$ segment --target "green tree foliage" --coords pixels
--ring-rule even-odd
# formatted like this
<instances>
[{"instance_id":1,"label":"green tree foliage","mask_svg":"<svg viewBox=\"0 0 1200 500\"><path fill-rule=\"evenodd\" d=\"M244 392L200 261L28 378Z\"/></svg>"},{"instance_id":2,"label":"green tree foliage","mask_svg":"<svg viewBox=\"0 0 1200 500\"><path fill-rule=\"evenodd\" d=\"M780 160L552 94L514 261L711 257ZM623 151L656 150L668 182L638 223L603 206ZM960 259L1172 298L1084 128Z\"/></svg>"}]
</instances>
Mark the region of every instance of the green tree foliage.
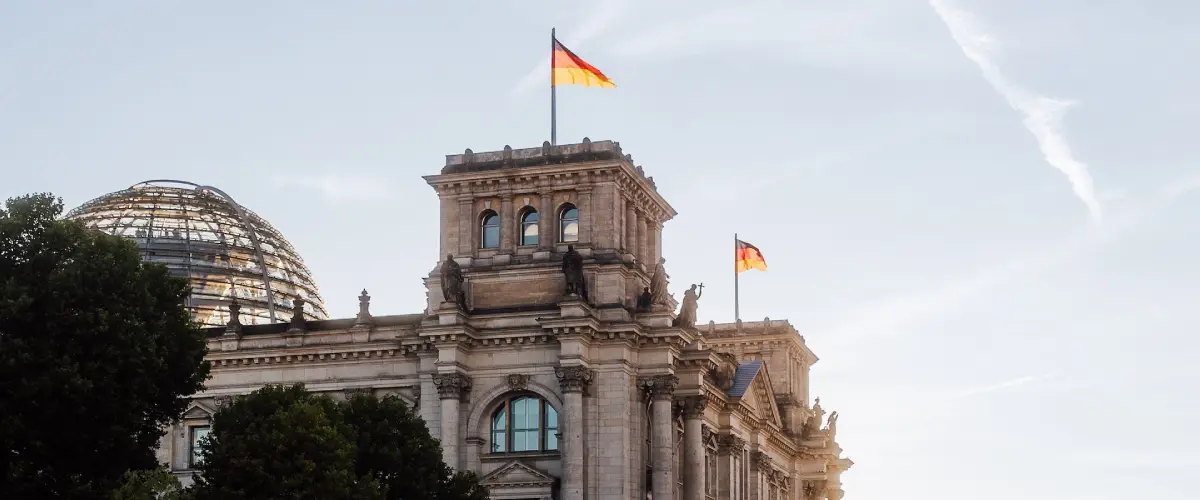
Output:
<instances>
[{"instance_id":1,"label":"green tree foliage","mask_svg":"<svg viewBox=\"0 0 1200 500\"><path fill-rule=\"evenodd\" d=\"M111 494L111 500L184 500L185 496L179 481L163 467L146 470L130 471L125 474L123 483Z\"/></svg>"},{"instance_id":2,"label":"green tree foliage","mask_svg":"<svg viewBox=\"0 0 1200 500\"><path fill-rule=\"evenodd\" d=\"M360 476L356 471L354 431L344 420L338 404L328 397L310 394L300 385L289 387L267 386L221 410L214 418L210 439L203 443L201 473L191 492L196 500L383 500L383 487L369 475Z\"/></svg>"},{"instance_id":3,"label":"green tree foliage","mask_svg":"<svg viewBox=\"0 0 1200 500\"><path fill-rule=\"evenodd\" d=\"M410 410L404 402L395 396L387 396L381 399L368 395L356 395L343 405L346 420L357 433L357 470L360 475L371 475L386 487L386 499L391 500L486 500L489 496L472 472L454 473L443 461L439 442L431 436L424 421Z\"/></svg>"},{"instance_id":4,"label":"green tree foliage","mask_svg":"<svg viewBox=\"0 0 1200 500\"><path fill-rule=\"evenodd\" d=\"M155 468L153 451L164 427L184 411L187 396L201 389L208 372L204 335L184 307L189 288L185 280L170 277L165 266L144 263L137 247L129 240L88 231L77 223L58 219L64 209L59 199L43 194L10 199L0 211L0 498L107 498L121 483L125 471Z\"/></svg>"}]
</instances>

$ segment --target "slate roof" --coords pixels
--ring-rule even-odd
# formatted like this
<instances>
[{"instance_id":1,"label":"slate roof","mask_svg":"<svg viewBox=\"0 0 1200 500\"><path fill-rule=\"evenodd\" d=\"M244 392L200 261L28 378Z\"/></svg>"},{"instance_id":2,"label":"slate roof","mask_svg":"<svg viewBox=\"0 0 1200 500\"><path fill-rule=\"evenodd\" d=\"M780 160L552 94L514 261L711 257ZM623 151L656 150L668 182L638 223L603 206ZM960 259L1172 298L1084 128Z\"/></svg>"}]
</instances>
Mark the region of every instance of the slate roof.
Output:
<instances>
[{"instance_id":1,"label":"slate roof","mask_svg":"<svg viewBox=\"0 0 1200 500\"><path fill-rule=\"evenodd\" d=\"M732 386L726 392L727 396L738 398L743 397L760 370L762 366L762 360L754 360L740 363L735 372Z\"/></svg>"}]
</instances>

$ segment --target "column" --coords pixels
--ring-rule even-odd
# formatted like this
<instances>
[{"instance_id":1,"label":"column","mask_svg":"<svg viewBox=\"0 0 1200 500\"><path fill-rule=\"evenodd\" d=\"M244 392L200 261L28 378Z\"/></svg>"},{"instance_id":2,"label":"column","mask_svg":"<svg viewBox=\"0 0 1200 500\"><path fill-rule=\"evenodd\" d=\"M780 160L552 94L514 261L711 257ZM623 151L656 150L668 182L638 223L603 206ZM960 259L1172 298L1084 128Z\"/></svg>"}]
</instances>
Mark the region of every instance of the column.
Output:
<instances>
[{"instance_id":1,"label":"column","mask_svg":"<svg viewBox=\"0 0 1200 500\"><path fill-rule=\"evenodd\" d=\"M459 469L458 458L458 451L460 442L459 431L460 402L464 394L470 391L471 379L462 373L450 373L448 374L434 374L433 380L441 400L441 413L440 417L441 429L441 442L444 462L453 469Z\"/></svg>"},{"instance_id":2,"label":"column","mask_svg":"<svg viewBox=\"0 0 1200 500\"><path fill-rule=\"evenodd\" d=\"M673 375L658 375L644 380L642 386L650 395L652 400L651 431L651 462L653 468L651 490L654 500L673 500L675 483L673 467L674 456L673 394L678 384L678 378Z\"/></svg>"},{"instance_id":3,"label":"column","mask_svg":"<svg viewBox=\"0 0 1200 500\"><path fill-rule=\"evenodd\" d=\"M472 197L468 196L459 198L459 219L458 223L459 235L459 247L457 251L454 255L457 257L469 257L474 256L474 250L476 246L475 239L475 235L477 231L476 215L474 209L474 201Z\"/></svg>"},{"instance_id":4,"label":"column","mask_svg":"<svg viewBox=\"0 0 1200 500\"><path fill-rule=\"evenodd\" d=\"M511 194L504 194L501 202L500 213L501 220L500 233L500 249L509 251L513 250L519 238L518 231L514 231L516 220L516 214L513 212Z\"/></svg>"},{"instance_id":5,"label":"column","mask_svg":"<svg viewBox=\"0 0 1200 500\"><path fill-rule=\"evenodd\" d=\"M646 217L640 211L637 215L637 242L635 254L640 261L647 267L647 271L650 271L656 263L648 260L649 256L647 250L649 244L648 226Z\"/></svg>"},{"instance_id":6,"label":"column","mask_svg":"<svg viewBox=\"0 0 1200 500\"><path fill-rule=\"evenodd\" d=\"M626 235L623 248L629 253L636 256L637 252L637 223L634 200L628 199L624 201L625 207L625 214L624 226Z\"/></svg>"},{"instance_id":7,"label":"column","mask_svg":"<svg viewBox=\"0 0 1200 500\"><path fill-rule=\"evenodd\" d=\"M764 490L763 478L765 473L771 471L771 459L764 453L760 451L754 451L750 453L750 472L748 484L748 498L751 500L768 500L768 492Z\"/></svg>"},{"instance_id":8,"label":"column","mask_svg":"<svg viewBox=\"0 0 1200 500\"><path fill-rule=\"evenodd\" d=\"M745 441L734 435L721 435L718 440L718 448L719 462L717 498L732 500L739 500L743 497L739 493L741 474L740 460L735 460L735 456L740 459L745 445Z\"/></svg>"},{"instance_id":9,"label":"column","mask_svg":"<svg viewBox=\"0 0 1200 500\"><path fill-rule=\"evenodd\" d=\"M648 228L649 236L647 246L647 263L654 266L658 265L661 249L661 233L662 225L656 221L648 221Z\"/></svg>"},{"instance_id":10,"label":"column","mask_svg":"<svg viewBox=\"0 0 1200 500\"><path fill-rule=\"evenodd\" d=\"M562 427L563 479L560 499L565 500L582 500L584 488L585 451L583 446L584 422L583 396L592 379L591 371L583 366L556 367L555 371L564 399L564 420L559 423Z\"/></svg>"},{"instance_id":11,"label":"column","mask_svg":"<svg viewBox=\"0 0 1200 500\"><path fill-rule=\"evenodd\" d=\"M579 224L580 224L579 244L590 244L593 242L592 235L592 230L594 218L592 211L592 188L577 188L577 199L580 216Z\"/></svg>"},{"instance_id":12,"label":"column","mask_svg":"<svg viewBox=\"0 0 1200 500\"><path fill-rule=\"evenodd\" d=\"M543 192L540 197L539 208L539 249L544 250L551 249L558 238L557 229L557 216L552 205L552 200L549 192Z\"/></svg>"},{"instance_id":13,"label":"column","mask_svg":"<svg viewBox=\"0 0 1200 500\"><path fill-rule=\"evenodd\" d=\"M705 451L702 437L703 433L704 410L707 404L706 398L702 395L695 395L682 398L682 406L684 422L683 500L704 500L705 494L704 459Z\"/></svg>"}]
</instances>

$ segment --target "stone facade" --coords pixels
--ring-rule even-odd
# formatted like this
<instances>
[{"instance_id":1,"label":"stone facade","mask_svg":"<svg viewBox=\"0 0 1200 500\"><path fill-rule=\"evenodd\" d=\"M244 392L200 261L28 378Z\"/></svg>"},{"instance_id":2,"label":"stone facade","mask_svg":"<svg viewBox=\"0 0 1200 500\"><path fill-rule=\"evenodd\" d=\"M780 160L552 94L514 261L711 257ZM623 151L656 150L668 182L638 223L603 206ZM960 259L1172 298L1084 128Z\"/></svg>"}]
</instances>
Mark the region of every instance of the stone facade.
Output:
<instances>
[{"instance_id":1,"label":"stone facade","mask_svg":"<svg viewBox=\"0 0 1200 500\"><path fill-rule=\"evenodd\" d=\"M662 227L677 214L617 142L585 140L577 144L448 156L442 173L424 178L440 195L440 257L452 256L461 268L466 305L443 297L441 262L427 277L427 310L414 315L372 315L365 290L356 318L211 329L209 343L212 378L181 420L164 437L159 457L182 477L190 477L193 437L202 433L209 417L230 399L268 384L304 382L309 389L341 397L360 391L398 395L414 406L443 444L444 458L452 467L477 471L495 499L694 500L841 500L841 474L852 465L836 443L836 412L826 419L818 400L810 405L809 369L818 359L787 320L701 325L697 328L673 326L675 301L640 309L635 306L661 258ZM562 260L569 245L582 255L587 294L566 294Z\"/></svg>"}]
</instances>

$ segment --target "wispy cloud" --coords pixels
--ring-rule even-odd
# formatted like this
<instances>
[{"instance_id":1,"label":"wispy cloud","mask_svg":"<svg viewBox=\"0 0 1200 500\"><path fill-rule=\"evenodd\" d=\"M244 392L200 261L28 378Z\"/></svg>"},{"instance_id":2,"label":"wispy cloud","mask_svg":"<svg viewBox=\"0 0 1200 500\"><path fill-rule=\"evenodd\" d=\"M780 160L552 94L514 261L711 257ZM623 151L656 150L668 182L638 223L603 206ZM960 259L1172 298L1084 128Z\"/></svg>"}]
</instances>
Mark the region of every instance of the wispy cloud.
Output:
<instances>
[{"instance_id":1,"label":"wispy cloud","mask_svg":"<svg viewBox=\"0 0 1200 500\"><path fill-rule=\"evenodd\" d=\"M324 201L331 204L350 202L377 201L391 198L394 192L390 184L379 179L357 175L347 174L324 173L326 174L277 174L273 179L275 185L284 188L298 188L314 192Z\"/></svg>"},{"instance_id":2,"label":"wispy cloud","mask_svg":"<svg viewBox=\"0 0 1200 500\"><path fill-rule=\"evenodd\" d=\"M989 385L970 388L955 394L954 398L962 398L971 397L1018 387L1041 381L1048 380L1053 378L1053 374L1045 374L1041 375L1034 375L1024 376Z\"/></svg>"},{"instance_id":3,"label":"wispy cloud","mask_svg":"<svg viewBox=\"0 0 1200 500\"><path fill-rule=\"evenodd\" d=\"M1140 224L1147 218L1184 196L1200 191L1200 174L1174 181L1104 226L1090 226L1063 241L1056 242L1031 253L984 267L974 272L929 289L919 290L884 299L857 309L849 315L850 319L821 330L830 332L829 338L850 342L864 338L902 334L920 323L955 310L963 304L1014 280L1027 279L1050 269L1082 251L1112 241Z\"/></svg>"},{"instance_id":4,"label":"wispy cloud","mask_svg":"<svg viewBox=\"0 0 1200 500\"><path fill-rule=\"evenodd\" d=\"M1066 176L1075 194L1086 206L1095 222L1099 222L1102 217L1102 207L1086 164L1074 157L1070 146L1062 131L1062 119L1067 109L1074 105L1075 101L1054 99L1034 94L1008 80L989 56L996 46L996 40L976 23L972 14L953 6L949 0L930 0L930 5L948 28L953 38L965 55L979 67L988 83L1004 97L1012 107L1024 115L1024 125L1033 134L1047 162Z\"/></svg>"},{"instance_id":5,"label":"wispy cloud","mask_svg":"<svg viewBox=\"0 0 1200 500\"><path fill-rule=\"evenodd\" d=\"M594 8L586 14L586 22L566 32L559 34L558 37L563 44L568 46L574 51L586 45L587 42L603 34L623 18L627 10L629 0L601 0L596 2ZM547 53L534 68L513 87L512 95L525 95L539 87L548 84L549 74L549 44L547 44Z\"/></svg>"}]
</instances>

